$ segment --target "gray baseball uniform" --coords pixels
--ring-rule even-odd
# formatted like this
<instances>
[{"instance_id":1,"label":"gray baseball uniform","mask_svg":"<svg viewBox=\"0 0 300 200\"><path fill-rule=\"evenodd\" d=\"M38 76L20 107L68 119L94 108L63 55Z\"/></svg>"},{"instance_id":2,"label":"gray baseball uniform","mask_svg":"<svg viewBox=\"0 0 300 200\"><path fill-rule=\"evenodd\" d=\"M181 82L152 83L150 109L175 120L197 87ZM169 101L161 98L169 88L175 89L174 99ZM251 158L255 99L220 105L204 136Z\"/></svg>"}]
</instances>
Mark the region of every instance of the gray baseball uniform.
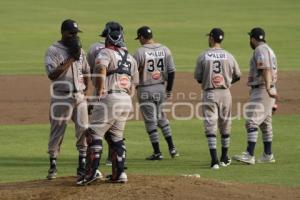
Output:
<instances>
[{"instance_id":1,"label":"gray baseball uniform","mask_svg":"<svg viewBox=\"0 0 300 200\"><path fill-rule=\"evenodd\" d=\"M80 58L78 61L73 62L72 66L64 73L60 75L57 79L52 81L51 88L52 93L51 95L50 114L49 119L50 117L51 128L48 147L49 156L54 158L58 155L68 121L71 118L75 124L76 135L77 141L76 145L79 152L84 155L86 151L87 146L83 132L87 128L88 124L87 104L83 92L86 87L84 81L84 75L88 75L90 73L90 69L83 50L82 50ZM45 64L47 75L51 74L54 70L68 59L69 55L65 46L58 42L56 42L47 49L45 56Z\"/></svg>"},{"instance_id":2,"label":"gray baseball uniform","mask_svg":"<svg viewBox=\"0 0 300 200\"><path fill-rule=\"evenodd\" d=\"M112 135L113 142L117 142L123 139L123 134L127 117L131 111L132 105L132 101L130 96L131 88L138 84L139 79L136 61L135 61L133 57L128 54L126 62L127 62L128 68L127 69L128 73L119 73L113 70L118 69L118 63L120 63L124 57L125 51L121 49L117 51L108 48L104 48L97 56L96 59L97 65L101 65L107 68L108 75L105 82L105 88L107 95L101 99L98 105L95 105L92 113L91 122L91 129L97 134L93 135L94 139L103 139L104 134L109 130Z\"/></svg>"},{"instance_id":3,"label":"gray baseball uniform","mask_svg":"<svg viewBox=\"0 0 300 200\"><path fill-rule=\"evenodd\" d=\"M271 48L267 44L262 42L260 45L255 48L253 55L250 61L250 68L248 78L248 84L251 88L250 92L250 96L247 108L246 117L246 126L248 134L248 141L253 142L257 142L258 132L258 128L260 128L262 132L264 142L271 142L273 137L272 126L272 108L275 102L274 98L269 97L265 87L265 84L262 73L261 69L269 69L271 72L272 80L271 85L272 89L276 90L275 86L277 79L277 60L275 54Z\"/></svg>"},{"instance_id":4,"label":"gray baseball uniform","mask_svg":"<svg viewBox=\"0 0 300 200\"><path fill-rule=\"evenodd\" d=\"M197 60L194 77L202 86L203 92L202 106L202 110L204 118L204 123L205 131L208 141L209 149L216 149L217 145L216 135L218 126L220 132L222 136L221 140L222 148L228 148L230 143L231 121L231 115L232 99L231 94L229 89L234 81L239 79L241 75L240 69L238 64L235 59L230 53L223 49L219 48L210 48L199 56Z\"/></svg>"},{"instance_id":5,"label":"gray baseball uniform","mask_svg":"<svg viewBox=\"0 0 300 200\"><path fill-rule=\"evenodd\" d=\"M175 65L173 61L172 55L169 49L165 46L161 44L157 43L153 43L149 44L145 44L139 48L137 50L134 56L137 62L139 69L140 76L140 80L138 88L138 98L140 105L141 112L143 116L145 124L146 129L149 135L152 144L159 144L159 135L157 129L158 126L161 129L163 134L168 143L169 150L175 149L173 142L169 142L167 141L172 139L172 134L168 119L163 111L163 104L166 99L166 90L165 83L167 80L167 74L175 71ZM159 152L155 152L155 148L153 153L161 153Z\"/></svg>"}]
</instances>

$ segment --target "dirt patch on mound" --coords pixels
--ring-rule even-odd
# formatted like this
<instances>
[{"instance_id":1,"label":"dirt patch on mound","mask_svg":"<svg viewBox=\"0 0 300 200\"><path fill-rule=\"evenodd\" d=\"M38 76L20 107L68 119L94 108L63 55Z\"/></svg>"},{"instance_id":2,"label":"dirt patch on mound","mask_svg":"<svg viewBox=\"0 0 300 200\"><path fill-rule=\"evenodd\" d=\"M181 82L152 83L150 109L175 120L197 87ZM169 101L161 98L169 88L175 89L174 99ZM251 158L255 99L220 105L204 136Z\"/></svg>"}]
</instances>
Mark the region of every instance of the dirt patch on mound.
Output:
<instances>
[{"instance_id":1,"label":"dirt patch on mound","mask_svg":"<svg viewBox=\"0 0 300 200\"><path fill-rule=\"evenodd\" d=\"M0 89L1 93L0 98L0 111L1 113L0 124L27 124L48 123L48 119L50 95L50 82L46 76L0 76ZM169 118L175 115L177 117L195 117L202 112L196 109L201 97L201 91L200 87L193 78L193 73L177 73L174 88L173 96L168 107L169 112L168 113ZM300 99L300 86L297 81L300 80L300 72L280 72L278 84L280 97L278 114L300 114L300 109L299 105ZM249 88L246 85L246 75L244 75L241 81L232 87L233 105L233 115L247 101ZM134 101L135 109L135 115L134 119L140 119L138 107ZM173 115L171 114L173 109Z\"/></svg>"},{"instance_id":2,"label":"dirt patch on mound","mask_svg":"<svg viewBox=\"0 0 300 200\"><path fill-rule=\"evenodd\" d=\"M130 175L128 184L111 184L100 181L88 186L75 186L75 178L71 177L60 178L52 181L43 180L5 184L0 184L0 199L15 199L19 200L24 199L37 199L41 200L64 199L83 199L87 200L92 199L124 199L128 200L137 199L153 199L157 200L180 199L196 199L207 200L218 199L227 200L239 199L248 200L253 199L258 200L263 199L265 200L300 199L300 188L288 188L276 186L264 185L257 185L223 182L219 182L204 180L202 178L188 177L152 176Z\"/></svg>"}]
</instances>

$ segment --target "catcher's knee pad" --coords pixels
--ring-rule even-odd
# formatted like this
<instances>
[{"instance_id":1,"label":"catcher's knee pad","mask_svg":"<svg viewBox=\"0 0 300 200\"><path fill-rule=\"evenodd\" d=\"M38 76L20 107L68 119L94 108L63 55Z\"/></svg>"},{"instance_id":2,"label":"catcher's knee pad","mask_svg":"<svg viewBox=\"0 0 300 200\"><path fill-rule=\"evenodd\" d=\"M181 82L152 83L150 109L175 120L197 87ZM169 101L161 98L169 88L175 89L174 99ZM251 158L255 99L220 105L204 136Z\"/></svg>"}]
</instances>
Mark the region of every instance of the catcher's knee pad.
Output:
<instances>
[{"instance_id":1,"label":"catcher's knee pad","mask_svg":"<svg viewBox=\"0 0 300 200\"><path fill-rule=\"evenodd\" d=\"M121 174L123 171L124 173L124 166L126 154L126 148L123 140L116 142L112 142L112 180L117 180Z\"/></svg>"}]
</instances>

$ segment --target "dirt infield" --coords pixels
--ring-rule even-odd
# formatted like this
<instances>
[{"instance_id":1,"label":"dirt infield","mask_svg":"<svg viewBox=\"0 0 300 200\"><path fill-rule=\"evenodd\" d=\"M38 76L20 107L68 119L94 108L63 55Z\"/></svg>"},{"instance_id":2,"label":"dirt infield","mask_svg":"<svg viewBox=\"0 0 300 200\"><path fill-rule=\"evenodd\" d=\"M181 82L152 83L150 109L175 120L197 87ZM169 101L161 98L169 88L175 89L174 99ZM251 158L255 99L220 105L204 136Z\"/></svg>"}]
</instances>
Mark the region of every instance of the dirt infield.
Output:
<instances>
[{"instance_id":1,"label":"dirt infield","mask_svg":"<svg viewBox=\"0 0 300 200\"><path fill-rule=\"evenodd\" d=\"M27 124L48 123L48 119L50 92L50 82L46 76L0 76L0 89L1 93L0 98L0 111L1 113L0 124ZM194 107L200 100L201 91L199 85L194 81L192 73L177 73L174 89L173 97L171 100L174 110L175 115L178 117L187 117L191 115L191 110L190 106L180 104L182 103L186 104L187 103ZM300 99L300 86L297 81L300 80L300 72L280 72L278 84L280 97L278 114L300 114L300 109L299 105ZM239 107L238 103L246 103L248 96L248 87L246 87L246 75L244 75L241 81L232 87L233 105L233 112L235 113ZM172 117L170 113L168 117ZM175 108L174 105L178 105Z\"/></svg>"},{"instance_id":2,"label":"dirt infield","mask_svg":"<svg viewBox=\"0 0 300 200\"><path fill-rule=\"evenodd\" d=\"M200 178L185 177L142 176L134 175L129 175L129 181L126 185L108 184L100 182L88 187L79 187L75 186L75 178L71 177L60 178L53 181L42 180L16 183L0 184L0 199L40 199L38 200L54 199L154 199L158 200L163 199L199 199L205 200L220 199L241 199L245 200L252 199L276 200L289 199L300 199L300 188L290 188L278 186L245 184L225 182L217 182ZM44 76L0 76L0 89L1 93L0 98L0 111L1 113L0 124L29 124L48 123L49 102L50 98L49 91L50 81ZM281 72L280 75L278 85L280 97L278 114L288 115L293 114L300 114L300 86L297 81L300 80L300 72ZM171 101L173 105L178 104L175 110L176 116L183 117L190 115L190 107L181 105L180 103L187 103L193 106L200 102L200 87L193 79L192 73L177 73L175 85L174 95ZM246 74L238 84L233 86L232 90L234 115L237 111L240 103L242 104L246 102L248 97L248 89L246 86Z\"/></svg>"},{"instance_id":3,"label":"dirt infield","mask_svg":"<svg viewBox=\"0 0 300 200\"><path fill-rule=\"evenodd\" d=\"M229 200L248 200L252 199L259 200L279 200L286 199L291 200L300 198L300 188L288 188L276 186L242 184L227 182L218 182L192 177L173 177L151 176L145 176L131 175L128 183L122 185L118 184L109 184L101 181L89 186L75 186L75 178L70 177L60 178L56 180L50 181L45 180L6 184L0 184L0 199L10 199L27 200L32 199L43 200L64 199L69 200L82 199L86 200L97 199L103 199L107 200L112 199L137 200L140 199L171 200L175 199L182 200L191 199L212 200L216 199Z\"/></svg>"}]
</instances>

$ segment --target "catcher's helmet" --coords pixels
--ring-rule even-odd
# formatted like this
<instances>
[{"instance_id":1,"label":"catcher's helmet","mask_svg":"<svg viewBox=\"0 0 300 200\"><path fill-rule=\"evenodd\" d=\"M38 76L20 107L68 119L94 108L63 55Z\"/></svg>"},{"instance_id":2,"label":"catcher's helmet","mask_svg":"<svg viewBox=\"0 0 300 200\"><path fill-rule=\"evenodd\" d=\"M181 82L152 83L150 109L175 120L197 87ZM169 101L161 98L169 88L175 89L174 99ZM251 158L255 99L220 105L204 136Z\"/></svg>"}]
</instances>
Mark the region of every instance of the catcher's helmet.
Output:
<instances>
[{"instance_id":1,"label":"catcher's helmet","mask_svg":"<svg viewBox=\"0 0 300 200\"><path fill-rule=\"evenodd\" d=\"M120 47L125 47L123 32L124 31L118 30L114 30L112 31L108 31L106 39L106 41L112 44L113 45Z\"/></svg>"},{"instance_id":2,"label":"catcher's helmet","mask_svg":"<svg viewBox=\"0 0 300 200\"><path fill-rule=\"evenodd\" d=\"M99 36L103 37L107 37L108 32L117 31L123 31L123 28L118 22L112 21L108 22L107 22L105 26L105 27L102 32Z\"/></svg>"}]
</instances>

